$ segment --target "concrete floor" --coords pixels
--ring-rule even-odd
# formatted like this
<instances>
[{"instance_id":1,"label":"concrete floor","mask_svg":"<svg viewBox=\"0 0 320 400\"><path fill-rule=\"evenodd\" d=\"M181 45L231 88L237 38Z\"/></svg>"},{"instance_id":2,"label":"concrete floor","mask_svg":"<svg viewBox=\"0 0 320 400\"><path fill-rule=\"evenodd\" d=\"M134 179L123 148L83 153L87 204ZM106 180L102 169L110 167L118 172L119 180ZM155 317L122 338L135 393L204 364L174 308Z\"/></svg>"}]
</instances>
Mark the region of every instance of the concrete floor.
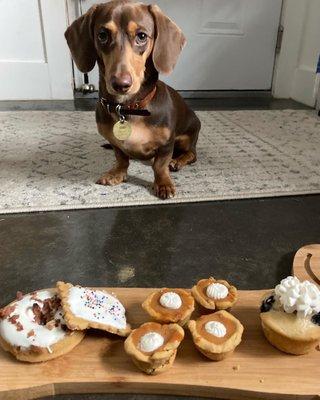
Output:
<instances>
[{"instance_id":1,"label":"concrete floor","mask_svg":"<svg viewBox=\"0 0 320 400\"><path fill-rule=\"evenodd\" d=\"M10 302L17 290L30 291L38 288L51 286L60 279L84 285L159 287L164 286L190 287L197 279L212 275L230 280L241 289L258 289L272 287L282 278L290 273L294 252L303 244L320 242L320 195L307 196L170 205L71 211L8 215L0 215L0 279L3 283L1 293L0 306ZM263 105L248 98L245 103L238 99L222 99L217 106L216 100L209 104L208 100L192 102L196 109L224 109L245 108L267 109L282 108L305 108L297 103L269 100L264 100ZM88 100L88 104L35 102L0 103L0 110L11 109L92 109L92 102ZM115 400L135 400L168 398L163 396L121 395L90 395L71 396L51 396L59 400L73 399L96 400L104 399Z\"/></svg>"}]
</instances>

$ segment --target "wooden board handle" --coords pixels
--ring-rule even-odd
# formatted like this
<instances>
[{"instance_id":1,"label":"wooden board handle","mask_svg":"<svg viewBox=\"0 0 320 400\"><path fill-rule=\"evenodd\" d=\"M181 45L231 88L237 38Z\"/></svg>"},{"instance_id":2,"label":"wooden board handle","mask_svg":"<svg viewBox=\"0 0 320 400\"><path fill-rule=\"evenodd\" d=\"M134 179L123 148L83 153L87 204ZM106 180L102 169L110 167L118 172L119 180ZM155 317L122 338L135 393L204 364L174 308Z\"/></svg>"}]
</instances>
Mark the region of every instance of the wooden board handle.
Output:
<instances>
[{"instance_id":1,"label":"wooden board handle","mask_svg":"<svg viewBox=\"0 0 320 400\"><path fill-rule=\"evenodd\" d=\"M315 284L320 285L320 244L310 244L312 245L307 245L301 248L296 252L293 263L293 275L298 276L296 277L302 281L305 280L309 280L314 282Z\"/></svg>"}]
</instances>

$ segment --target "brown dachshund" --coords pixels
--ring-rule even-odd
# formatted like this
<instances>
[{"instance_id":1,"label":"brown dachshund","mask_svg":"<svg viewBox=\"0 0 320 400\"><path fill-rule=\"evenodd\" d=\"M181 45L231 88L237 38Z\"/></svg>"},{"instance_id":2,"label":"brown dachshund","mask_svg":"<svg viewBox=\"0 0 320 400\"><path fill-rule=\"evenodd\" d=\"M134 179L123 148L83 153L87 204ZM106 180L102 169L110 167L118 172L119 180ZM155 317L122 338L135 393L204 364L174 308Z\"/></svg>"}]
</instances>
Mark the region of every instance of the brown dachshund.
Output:
<instances>
[{"instance_id":1,"label":"brown dachshund","mask_svg":"<svg viewBox=\"0 0 320 400\"><path fill-rule=\"evenodd\" d=\"M115 151L116 165L96 182L103 185L116 185L126 180L129 158L145 160L153 159L154 181L154 190L156 195L163 199L175 196L175 187L168 171L177 171L186 165L196 161L196 146L201 122L176 91L159 80L159 73L170 74L185 43L185 37L177 25L161 12L158 6L132 2L128 0L119 0L93 6L67 29L65 36L75 62L80 71L84 73L92 70L97 62L99 69L99 100L96 111L96 119L99 132L109 141Z\"/></svg>"}]
</instances>

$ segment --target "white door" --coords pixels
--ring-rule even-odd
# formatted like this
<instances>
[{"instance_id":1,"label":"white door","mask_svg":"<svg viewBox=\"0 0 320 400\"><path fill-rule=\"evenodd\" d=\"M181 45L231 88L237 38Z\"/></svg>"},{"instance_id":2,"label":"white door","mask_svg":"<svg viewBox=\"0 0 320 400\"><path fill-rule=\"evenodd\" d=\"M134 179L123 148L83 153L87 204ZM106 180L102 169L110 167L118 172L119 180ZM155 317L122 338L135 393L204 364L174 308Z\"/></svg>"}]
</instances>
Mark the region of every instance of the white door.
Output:
<instances>
[{"instance_id":1,"label":"white door","mask_svg":"<svg viewBox=\"0 0 320 400\"><path fill-rule=\"evenodd\" d=\"M208 90L271 90L278 28L281 12L282 0L153 0L145 1L143 3L155 3L182 28L187 38L187 44L182 53L175 70L171 76L162 78L176 89L181 90L201 91ZM97 1L93 0L82 0L82 8L84 12ZM98 85L98 74L96 68L90 75L90 82ZM78 76L77 82L78 86L82 78Z\"/></svg>"},{"instance_id":2,"label":"white door","mask_svg":"<svg viewBox=\"0 0 320 400\"><path fill-rule=\"evenodd\" d=\"M73 99L72 76L72 71L69 52L65 42L63 34L66 28L67 22L66 4L65 0L0 0L0 100L21 99Z\"/></svg>"}]
</instances>

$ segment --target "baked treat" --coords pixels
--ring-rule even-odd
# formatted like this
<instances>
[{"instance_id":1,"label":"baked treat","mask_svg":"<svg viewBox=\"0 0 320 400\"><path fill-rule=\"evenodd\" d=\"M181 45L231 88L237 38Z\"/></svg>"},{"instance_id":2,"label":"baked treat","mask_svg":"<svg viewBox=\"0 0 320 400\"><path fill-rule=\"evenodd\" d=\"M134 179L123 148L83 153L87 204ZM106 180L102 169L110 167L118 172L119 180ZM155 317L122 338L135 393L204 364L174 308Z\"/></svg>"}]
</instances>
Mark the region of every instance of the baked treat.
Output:
<instances>
[{"instance_id":1,"label":"baked treat","mask_svg":"<svg viewBox=\"0 0 320 400\"><path fill-rule=\"evenodd\" d=\"M237 289L224 280L216 280L212 277L200 280L192 289L192 294L197 302L206 309L211 310L224 310L229 309L236 303L237 299Z\"/></svg>"},{"instance_id":2,"label":"baked treat","mask_svg":"<svg viewBox=\"0 0 320 400\"><path fill-rule=\"evenodd\" d=\"M45 290L40 290L24 296L20 291L17 295L17 299L4 308L0 310L0 344L4 350L10 352L19 360L29 362L39 362L51 360L67 353L80 343L84 336L83 332L75 331L71 331L66 327L60 302L55 289L49 289Z\"/></svg>"},{"instance_id":3,"label":"baked treat","mask_svg":"<svg viewBox=\"0 0 320 400\"><path fill-rule=\"evenodd\" d=\"M95 289L73 285L69 283L57 282L57 290L60 297L66 323L69 329L74 330L84 330L90 328L99 329L122 336L127 336L131 330L131 326L127 324L124 307L118 299L113 295L102 289Z\"/></svg>"},{"instance_id":4,"label":"baked treat","mask_svg":"<svg viewBox=\"0 0 320 400\"><path fill-rule=\"evenodd\" d=\"M171 367L175 359L178 348L184 337L184 331L179 324L166 324L162 325L154 322L148 322L133 330L126 340L124 346L126 353L130 355L135 365L145 373L154 375L165 371Z\"/></svg>"},{"instance_id":5,"label":"baked treat","mask_svg":"<svg viewBox=\"0 0 320 400\"><path fill-rule=\"evenodd\" d=\"M307 353L319 343L320 339L320 290L316 285L308 281L301 282L296 277L290 276L281 281L276 287L274 291L268 294L263 300L260 310L260 314L262 326L265 336L270 343L281 351L291 354L298 355Z\"/></svg>"},{"instance_id":6,"label":"baked treat","mask_svg":"<svg viewBox=\"0 0 320 400\"><path fill-rule=\"evenodd\" d=\"M191 333L195 345L198 350L208 358L215 361L220 361L233 352L236 347L240 344L242 336L243 330L244 329L241 323L235 317L225 310L222 310L215 313L202 316L196 320L189 320L188 327Z\"/></svg>"},{"instance_id":7,"label":"baked treat","mask_svg":"<svg viewBox=\"0 0 320 400\"><path fill-rule=\"evenodd\" d=\"M155 320L162 323L177 323L182 326L186 324L189 320L191 315L194 310L194 299L190 293L183 289L172 289L164 288L150 294L143 303L142 306L149 315Z\"/></svg>"}]
</instances>

